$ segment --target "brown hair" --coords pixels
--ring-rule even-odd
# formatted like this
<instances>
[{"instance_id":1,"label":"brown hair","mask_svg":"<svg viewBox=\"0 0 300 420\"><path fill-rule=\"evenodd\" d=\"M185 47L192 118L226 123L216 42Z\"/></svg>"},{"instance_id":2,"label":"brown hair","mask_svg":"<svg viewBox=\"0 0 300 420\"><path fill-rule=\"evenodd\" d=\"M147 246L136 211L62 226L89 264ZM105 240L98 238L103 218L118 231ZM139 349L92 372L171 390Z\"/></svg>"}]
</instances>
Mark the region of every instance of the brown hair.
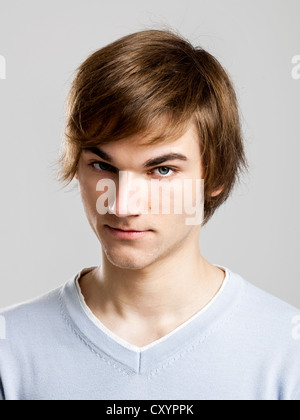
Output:
<instances>
[{"instance_id":1,"label":"brown hair","mask_svg":"<svg viewBox=\"0 0 300 420\"><path fill-rule=\"evenodd\" d=\"M184 133L190 123L194 121L198 129L203 169L204 187L204 220L202 225L206 224L216 210L229 196L242 170L248 169L243 143L236 95L230 78L217 59L200 47L193 47L190 42L174 31L169 30L145 30L124 37L95 52L83 62L77 70L67 101L67 116L65 136L60 153L59 162L58 180L68 185L75 176L82 149L119 140L140 133L147 136L147 144L156 144L165 141L174 141ZM213 197L212 192L221 188L221 193ZM162 125L162 120L168 123Z\"/></svg>"}]
</instances>

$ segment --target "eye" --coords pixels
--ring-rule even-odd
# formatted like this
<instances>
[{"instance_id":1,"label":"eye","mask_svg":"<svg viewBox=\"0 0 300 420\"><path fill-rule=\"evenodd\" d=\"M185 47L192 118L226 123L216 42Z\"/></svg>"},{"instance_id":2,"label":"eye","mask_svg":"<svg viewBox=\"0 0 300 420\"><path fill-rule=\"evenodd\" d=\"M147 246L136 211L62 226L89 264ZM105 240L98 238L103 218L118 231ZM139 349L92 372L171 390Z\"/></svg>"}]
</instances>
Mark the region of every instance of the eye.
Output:
<instances>
[{"instance_id":1,"label":"eye","mask_svg":"<svg viewBox=\"0 0 300 420\"><path fill-rule=\"evenodd\" d=\"M96 171L101 172L103 171L114 170L115 172L115 168L108 164L104 162L98 161L96 161L89 164L89 166L90 166L96 170ZM99 165L100 167L100 169L98 169L94 166L96 165Z\"/></svg>"},{"instance_id":2,"label":"eye","mask_svg":"<svg viewBox=\"0 0 300 420\"><path fill-rule=\"evenodd\" d=\"M161 166L159 167L158 167L154 169L152 170L154 171L156 170L161 172L160 173L159 175L165 178L168 177L169 177L173 174L169 175L164 172L170 173L168 172L172 171L174 173L179 172L175 169L167 166Z\"/></svg>"},{"instance_id":3,"label":"eye","mask_svg":"<svg viewBox=\"0 0 300 420\"><path fill-rule=\"evenodd\" d=\"M118 170L112 166L104 162L100 161L95 161L93 162L88 165L98 172L109 171L115 172ZM161 166L151 170L150 173L152 173L155 171L160 171L159 176L163 178L165 178L169 177L178 172L178 170L174 168L166 166ZM172 171L171 175L167 174L171 171ZM98 165L98 168L95 166Z\"/></svg>"}]
</instances>

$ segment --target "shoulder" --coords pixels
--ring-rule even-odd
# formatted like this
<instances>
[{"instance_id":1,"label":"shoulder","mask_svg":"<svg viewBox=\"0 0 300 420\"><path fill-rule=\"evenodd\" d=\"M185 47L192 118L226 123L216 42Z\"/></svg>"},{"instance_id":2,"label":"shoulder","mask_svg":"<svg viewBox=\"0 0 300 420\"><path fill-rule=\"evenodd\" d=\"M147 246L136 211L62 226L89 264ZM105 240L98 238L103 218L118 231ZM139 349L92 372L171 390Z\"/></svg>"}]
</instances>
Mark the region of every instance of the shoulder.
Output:
<instances>
[{"instance_id":1,"label":"shoulder","mask_svg":"<svg viewBox=\"0 0 300 420\"><path fill-rule=\"evenodd\" d=\"M279 391L286 398L299 399L300 395L300 310L256 286L249 281L237 274L233 273L233 277L240 280L239 281L242 286L242 293L239 302L239 308L233 321L234 337L238 340L239 346L239 351L246 354L249 362L254 361L255 366L260 366L262 374L266 375L277 383Z\"/></svg>"},{"instance_id":2,"label":"shoulder","mask_svg":"<svg viewBox=\"0 0 300 420\"><path fill-rule=\"evenodd\" d=\"M27 339L33 331L38 331L40 332L52 324L56 316L59 315L60 297L63 286L59 287L33 299L11 306L0 309L0 317L2 328L2 335L5 335L4 339L15 339L22 340L22 338Z\"/></svg>"},{"instance_id":3,"label":"shoulder","mask_svg":"<svg viewBox=\"0 0 300 420\"><path fill-rule=\"evenodd\" d=\"M300 310L277 297L261 289L248 281L243 279L244 285L244 302L245 306L249 311L251 308L251 314L255 319L255 317L265 321L266 322L277 322L279 326L286 323L292 324L294 317L300 316Z\"/></svg>"},{"instance_id":4,"label":"shoulder","mask_svg":"<svg viewBox=\"0 0 300 420\"><path fill-rule=\"evenodd\" d=\"M56 301L63 287L63 285L34 298L21 302L17 304L5 307L0 309L0 315L5 316L12 317L17 316L20 314L24 315L25 313L35 312L35 311L50 305L55 301Z\"/></svg>"},{"instance_id":5,"label":"shoulder","mask_svg":"<svg viewBox=\"0 0 300 420\"><path fill-rule=\"evenodd\" d=\"M293 361L295 367L297 366L299 378L300 380L300 310L284 301L263 290L246 280L242 279L244 290L242 302L240 309L240 314L245 332L249 337L253 337L257 344L257 348L261 347L267 350L269 355L273 354L277 359L284 358L288 364L288 360Z\"/></svg>"},{"instance_id":6,"label":"shoulder","mask_svg":"<svg viewBox=\"0 0 300 420\"><path fill-rule=\"evenodd\" d=\"M236 312L240 321L247 327L253 326L257 332L264 331L278 334L284 332L291 335L292 327L295 327L296 322L300 321L300 310L281 299L264 290L259 287L254 285L248 277L227 268L228 274L227 288L235 291L238 297L235 304Z\"/></svg>"},{"instance_id":7,"label":"shoulder","mask_svg":"<svg viewBox=\"0 0 300 420\"><path fill-rule=\"evenodd\" d=\"M240 335L248 342L256 343L257 349L263 350L268 349L272 353L286 355L292 352L300 362L300 310L256 286L240 275L232 272L232 281L235 281L241 285L242 294L240 294L239 305L236 315L234 326L238 330Z\"/></svg>"}]
</instances>

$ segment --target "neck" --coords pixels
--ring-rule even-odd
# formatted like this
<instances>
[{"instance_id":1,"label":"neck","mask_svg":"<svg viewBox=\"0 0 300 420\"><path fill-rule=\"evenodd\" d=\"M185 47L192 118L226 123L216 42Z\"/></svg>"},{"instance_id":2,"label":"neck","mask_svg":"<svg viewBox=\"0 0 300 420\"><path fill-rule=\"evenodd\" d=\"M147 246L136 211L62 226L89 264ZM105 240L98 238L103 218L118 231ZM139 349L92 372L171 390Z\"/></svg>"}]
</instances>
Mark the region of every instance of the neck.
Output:
<instances>
[{"instance_id":1,"label":"neck","mask_svg":"<svg viewBox=\"0 0 300 420\"><path fill-rule=\"evenodd\" d=\"M152 325L162 325L186 319L192 316L202 309L215 295L221 287L225 276L223 271L209 263L202 256L198 247L190 249L186 247L172 254L172 258L165 258L141 269L124 269L110 263L103 253L102 265L92 272L85 281L81 281L80 285L87 304L100 320L113 314L115 319L131 321L138 320L142 323L151 321Z\"/></svg>"}]
</instances>

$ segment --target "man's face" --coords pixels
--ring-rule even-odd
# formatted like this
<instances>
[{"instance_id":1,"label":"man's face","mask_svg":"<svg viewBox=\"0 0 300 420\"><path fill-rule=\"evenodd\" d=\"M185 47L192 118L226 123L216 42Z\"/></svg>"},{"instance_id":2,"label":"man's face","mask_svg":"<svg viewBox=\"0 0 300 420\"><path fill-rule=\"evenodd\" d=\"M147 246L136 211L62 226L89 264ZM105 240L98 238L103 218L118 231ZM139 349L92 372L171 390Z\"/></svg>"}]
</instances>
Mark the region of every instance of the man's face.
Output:
<instances>
[{"instance_id":1,"label":"man's face","mask_svg":"<svg viewBox=\"0 0 300 420\"><path fill-rule=\"evenodd\" d=\"M99 145L97 149L103 151L109 156L110 160L101 158L92 150L84 150L81 155L76 176L78 182L82 200L89 223L101 243L103 255L114 265L123 269L142 269L173 254L177 250L181 248L193 248L199 245L200 224L187 224L186 219L196 215L185 212L184 191L190 196L188 202L192 205L196 205L197 197L196 180L202 179L202 172L199 139L195 128L192 124L186 133L176 141L157 145L144 145L142 136L136 136L105 145ZM162 181L172 184L177 183L182 184L182 190L170 188L170 211L166 214L162 214L162 191L159 196L151 194L151 180ZM97 191L98 182L105 179L112 180L115 186L114 205L110 202L110 213L100 214L96 207L102 194L107 194L107 190ZM126 239L115 236L107 226L137 231L149 231L138 239ZM140 209L128 209L128 200L136 191L132 183L142 181L144 194L141 194ZM176 153L185 156L186 160L170 160L148 167L144 166L147 161L162 155ZM159 214L151 214L154 200L159 201ZM182 212L177 215L174 209L174 201L182 203ZM184 187L184 180L190 180L192 188ZM109 201L107 198L106 204L108 208ZM125 174L127 182L123 182Z\"/></svg>"}]
</instances>

